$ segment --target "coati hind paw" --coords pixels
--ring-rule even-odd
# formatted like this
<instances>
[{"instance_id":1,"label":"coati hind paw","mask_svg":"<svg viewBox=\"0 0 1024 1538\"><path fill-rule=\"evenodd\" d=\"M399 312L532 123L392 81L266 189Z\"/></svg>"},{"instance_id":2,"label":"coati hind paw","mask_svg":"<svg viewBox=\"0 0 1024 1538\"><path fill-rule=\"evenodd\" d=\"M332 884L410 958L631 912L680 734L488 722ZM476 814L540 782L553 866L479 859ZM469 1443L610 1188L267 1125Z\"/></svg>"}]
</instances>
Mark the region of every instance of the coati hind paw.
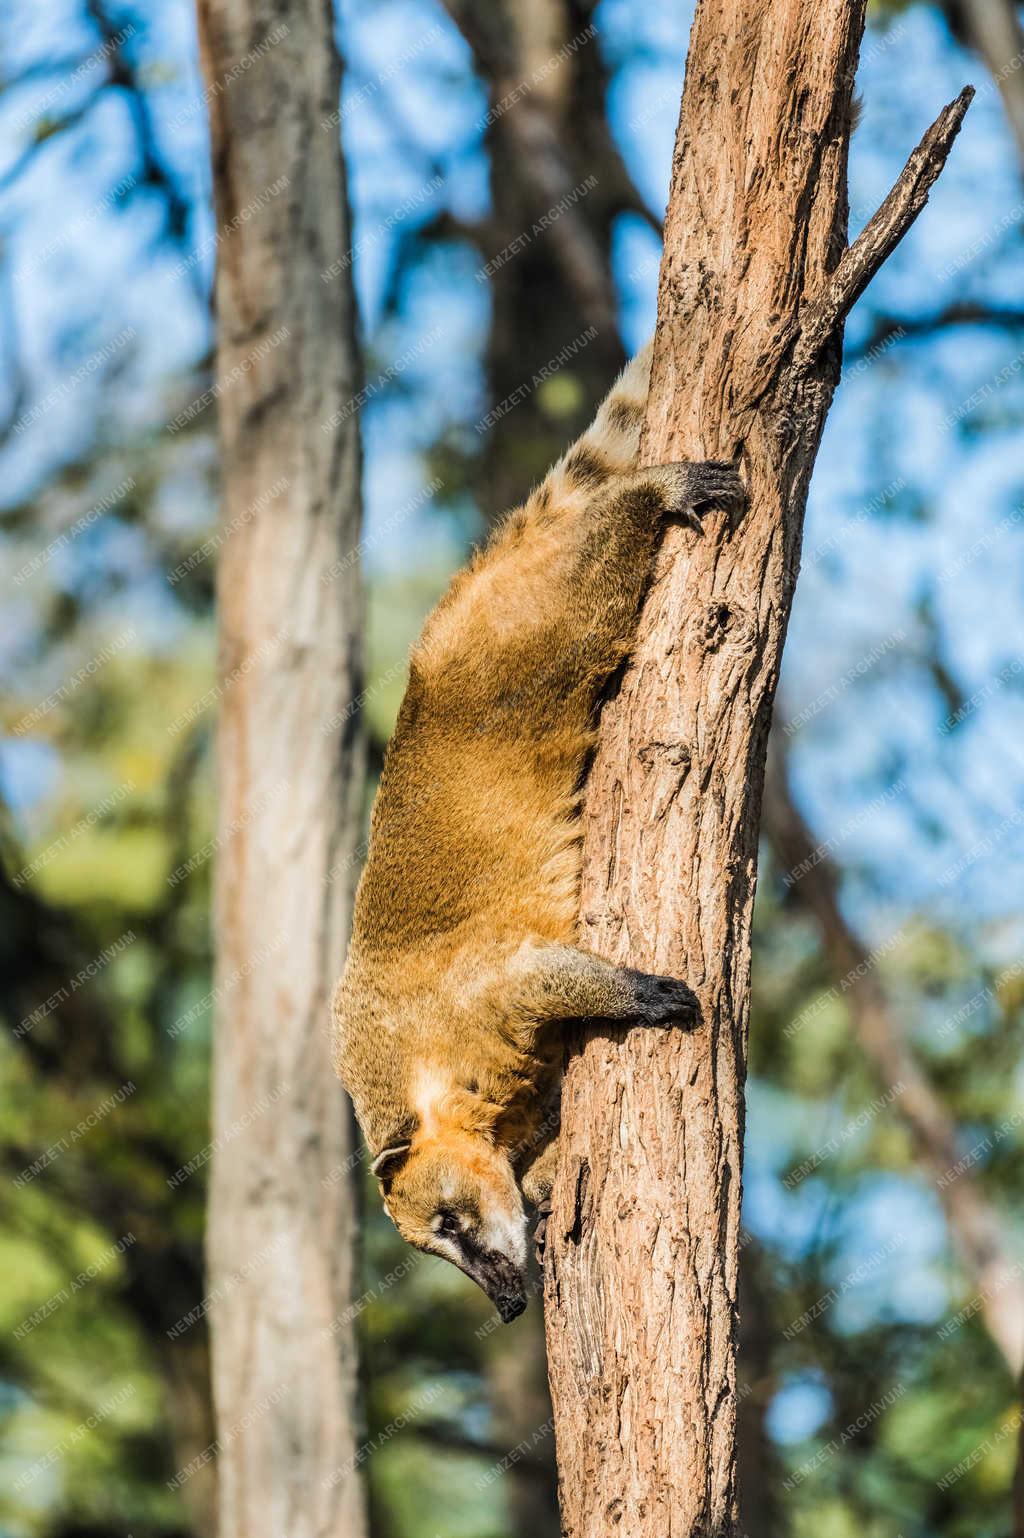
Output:
<instances>
[{"instance_id":1,"label":"coati hind paw","mask_svg":"<svg viewBox=\"0 0 1024 1538\"><path fill-rule=\"evenodd\" d=\"M671 1022L691 1029L698 1022L699 1007L697 998L689 987L678 979L632 971L628 974L636 1002L636 1020L642 1024L658 1025Z\"/></svg>"},{"instance_id":2,"label":"coati hind paw","mask_svg":"<svg viewBox=\"0 0 1024 1538\"><path fill-rule=\"evenodd\" d=\"M747 498L745 488L735 465L729 462L693 462L686 461L658 466L644 474L654 474L664 494L667 512L679 516L699 528L699 513L712 506L739 510Z\"/></svg>"}]
</instances>

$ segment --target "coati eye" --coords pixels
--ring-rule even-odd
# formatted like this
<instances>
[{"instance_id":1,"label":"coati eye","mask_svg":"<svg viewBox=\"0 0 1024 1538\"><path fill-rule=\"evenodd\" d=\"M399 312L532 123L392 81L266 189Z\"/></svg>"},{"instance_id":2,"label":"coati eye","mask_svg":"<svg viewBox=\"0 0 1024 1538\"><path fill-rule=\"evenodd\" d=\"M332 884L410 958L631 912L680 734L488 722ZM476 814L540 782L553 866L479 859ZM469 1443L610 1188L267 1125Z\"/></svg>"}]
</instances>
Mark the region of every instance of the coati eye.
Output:
<instances>
[{"instance_id":1,"label":"coati eye","mask_svg":"<svg viewBox=\"0 0 1024 1538\"><path fill-rule=\"evenodd\" d=\"M441 1210L435 1217L431 1225L434 1231L440 1235L447 1237L455 1237L461 1230L461 1223L457 1214L449 1210Z\"/></svg>"}]
</instances>

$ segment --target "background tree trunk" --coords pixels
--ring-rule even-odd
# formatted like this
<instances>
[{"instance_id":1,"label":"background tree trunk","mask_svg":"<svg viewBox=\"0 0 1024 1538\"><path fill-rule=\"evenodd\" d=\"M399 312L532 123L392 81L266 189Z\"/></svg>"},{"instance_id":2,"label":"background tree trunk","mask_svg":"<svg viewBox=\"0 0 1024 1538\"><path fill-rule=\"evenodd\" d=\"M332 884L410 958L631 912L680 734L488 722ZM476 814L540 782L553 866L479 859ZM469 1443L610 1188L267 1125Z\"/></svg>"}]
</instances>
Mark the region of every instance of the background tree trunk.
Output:
<instances>
[{"instance_id":1,"label":"background tree trunk","mask_svg":"<svg viewBox=\"0 0 1024 1538\"><path fill-rule=\"evenodd\" d=\"M1024 170L1024 30L1015 0L942 0L942 8L956 38L975 50L983 60L1001 97L1008 124L1013 134L1019 159Z\"/></svg>"},{"instance_id":2,"label":"background tree trunk","mask_svg":"<svg viewBox=\"0 0 1024 1538\"><path fill-rule=\"evenodd\" d=\"M223 542L219 570L220 649L219 822L215 904L217 945L214 1146L208 1249L213 1296L213 1371L220 1447L220 1538L358 1538L366 1530L358 1475L355 1348L351 1323L338 1319L351 1297L356 1241L351 1123L325 1045L329 992L341 966L359 831L363 753L358 709L361 608L356 550L360 528L357 369L349 266L325 282L321 273L351 248L343 169L338 143L339 71L330 5L321 0L198 0L218 217L218 382L224 482Z\"/></svg>"},{"instance_id":3,"label":"background tree trunk","mask_svg":"<svg viewBox=\"0 0 1024 1538\"><path fill-rule=\"evenodd\" d=\"M919 211L959 126L969 95L947 108L862 236L845 251L850 99L864 15L863 0L828 0L813 8L788 0L700 0L693 28L673 167L643 462L740 458L751 498L743 515L705 517L702 534L669 528L630 669L605 713L585 810L581 940L608 959L687 978L701 999L701 1029L590 1033L569 1066L563 1102L562 1154L548 1234L546 1281L549 1365L558 1447L563 1526L570 1538L608 1533L725 1535L736 1531L736 1297L751 914L767 732L796 575L807 486L839 367L844 315Z\"/></svg>"},{"instance_id":4,"label":"background tree trunk","mask_svg":"<svg viewBox=\"0 0 1024 1538\"><path fill-rule=\"evenodd\" d=\"M498 404L557 357L568 343L588 332L589 338L570 366L559 371L563 387L557 410L545 391L532 391L517 405L512 454L507 434L488 433L473 485L485 514L493 519L521 501L573 437L587 428L608 384L627 360L617 331L617 298L611 270L614 220L627 210L651 221L609 129L606 107L608 77L589 0L445 0L445 5L470 47L478 73L487 82L489 106L485 134L490 166L491 208L485 222L452 231L478 243L488 276L493 310L485 362L490 399ZM551 215L544 234L538 222Z\"/></svg>"},{"instance_id":5,"label":"background tree trunk","mask_svg":"<svg viewBox=\"0 0 1024 1538\"><path fill-rule=\"evenodd\" d=\"M507 1494L507 1528L514 1538L557 1538L560 1530L556 1503L554 1439L546 1377L542 1317L539 1310L531 1307L516 1331L496 1331L487 1342L486 1381L493 1422L493 1438L497 1445L514 1451L516 1455L502 1478Z\"/></svg>"},{"instance_id":6,"label":"background tree trunk","mask_svg":"<svg viewBox=\"0 0 1024 1538\"><path fill-rule=\"evenodd\" d=\"M962 1159L965 1151L958 1127L928 1079L904 1033L897 1009L890 1003L870 947L844 915L839 899L839 875L826 848L816 844L792 796L786 753L780 743L773 748L765 798L764 830L782 869L796 873L793 888L797 900L816 923L832 971L847 1002L851 1023L865 1054L887 1092L899 1085L892 1111L907 1125L922 1172L934 1183L952 1240L976 1289L984 1325L1015 1380L1024 1364L1024 1283L1012 1242L995 1208L986 1197L971 1161Z\"/></svg>"}]
</instances>

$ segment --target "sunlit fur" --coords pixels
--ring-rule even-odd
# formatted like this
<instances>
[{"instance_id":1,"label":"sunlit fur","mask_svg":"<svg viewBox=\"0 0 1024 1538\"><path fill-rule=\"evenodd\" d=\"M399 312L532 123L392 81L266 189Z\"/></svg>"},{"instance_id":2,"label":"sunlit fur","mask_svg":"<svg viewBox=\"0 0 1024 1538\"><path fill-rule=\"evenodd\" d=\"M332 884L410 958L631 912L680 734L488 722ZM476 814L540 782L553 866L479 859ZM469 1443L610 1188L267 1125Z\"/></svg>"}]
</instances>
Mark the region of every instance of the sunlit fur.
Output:
<instances>
[{"instance_id":1,"label":"sunlit fur","mask_svg":"<svg viewBox=\"0 0 1024 1538\"><path fill-rule=\"evenodd\" d=\"M636 471L650 365L647 348L617 381L590 428L452 582L411 654L408 686L388 751L372 819L368 860L359 886L348 962L335 999L334 1055L373 1157L392 1147L383 1184L389 1212L408 1241L444 1254L430 1225L450 1186L477 1213L488 1238L521 1266L523 1217L520 1189L534 1202L548 1192L554 1168L552 1094L562 1063L562 1045L551 1025L567 1018L636 1016L626 976L578 949L576 931L580 859L579 804L601 691L633 644L636 620L679 468Z\"/></svg>"}]
</instances>

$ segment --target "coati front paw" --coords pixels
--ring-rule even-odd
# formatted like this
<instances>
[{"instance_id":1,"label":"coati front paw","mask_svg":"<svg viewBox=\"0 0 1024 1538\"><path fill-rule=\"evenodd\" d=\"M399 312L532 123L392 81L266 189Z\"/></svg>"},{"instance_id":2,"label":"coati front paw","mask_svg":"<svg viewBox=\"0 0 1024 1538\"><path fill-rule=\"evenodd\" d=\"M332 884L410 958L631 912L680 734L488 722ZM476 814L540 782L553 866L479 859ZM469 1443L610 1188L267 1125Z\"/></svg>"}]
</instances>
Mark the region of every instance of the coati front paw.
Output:
<instances>
[{"instance_id":1,"label":"coati front paw","mask_svg":"<svg viewBox=\"0 0 1024 1538\"><path fill-rule=\"evenodd\" d=\"M546 1244L546 1232L551 1212L551 1200L549 1196L537 1204L537 1221L533 1233L533 1239L536 1259L539 1266L543 1267Z\"/></svg>"},{"instance_id":2,"label":"coati front paw","mask_svg":"<svg viewBox=\"0 0 1024 1538\"><path fill-rule=\"evenodd\" d=\"M685 461L658 466L655 470L665 496L667 512L677 515L699 527L699 513L711 506L738 509L744 505L746 498L745 488L735 465L729 462L693 462Z\"/></svg>"},{"instance_id":3,"label":"coati front paw","mask_svg":"<svg viewBox=\"0 0 1024 1538\"><path fill-rule=\"evenodd\" d=\"M655 1025L670 1022L689 1027L697 1024L699 1007L697 998L686 984L677 979L631 971L629 975L636 1002L636 1018L639 1023Z\"/></svg>"}]
</instances>

